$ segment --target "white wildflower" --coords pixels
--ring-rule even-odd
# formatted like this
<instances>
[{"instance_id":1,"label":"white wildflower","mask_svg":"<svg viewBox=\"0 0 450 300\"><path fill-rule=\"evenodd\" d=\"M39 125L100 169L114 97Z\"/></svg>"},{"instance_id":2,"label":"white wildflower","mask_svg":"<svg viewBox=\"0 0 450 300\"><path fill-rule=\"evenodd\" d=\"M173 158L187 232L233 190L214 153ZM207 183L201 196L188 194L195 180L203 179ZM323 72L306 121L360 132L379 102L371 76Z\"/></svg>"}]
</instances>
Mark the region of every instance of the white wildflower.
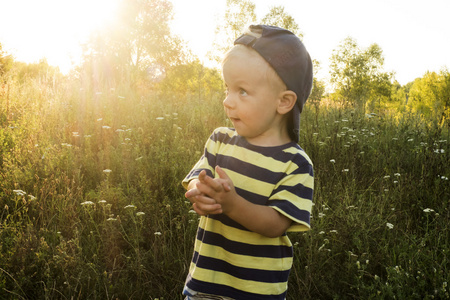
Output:
<instances>
[{"instance_id":1,"label":"white wildflower","mask_svg":"<svg viewBox=\"0 0 450 300\"><path fill-rule=\"evenodd\" d=\"M390 223L386 223L386 225L389 229L393 229L394 225Z\"/></svg>"},{"instance_id":2,"label":"white wildflower","mask_svg":"<svg viewBox=\"0 0 450 300\"><path fill-rule=\"evenodd\" d=\"M27 195L25 194L27 193L22 190L13 190L14 193L18 196L22 196Z\"/></svg>"},{"instance_id":3,"label":"white wildflower","mask_svg":"<svg viewBox=\"0 0 450 300\"><path fill-rule=\"evenodd\" d=\"M146 214L143 212L138 212L137 211L136 216L142 216Z\"/></svg>"},{"instance_id":4,"label":"white wildflower","mask_svg":"<svg viewBox=\"0 0 450 300\"><path fill-rule=\"evenodd\" d=\"M105 169L104 171L103 169L103 173L108 174L112 172L113 171L109 169Z\"/></svg>"},{"instance_id":5,"label":"white wildflower","mask_svg":"<svg viewBox=\"0 0 450 300\"><path fill-rule=\"evenodd\" d=\"M94 202L90 201L86 201L81 203L82 206L86 206L95 205Z\"/></svg>"},{"instance_id":6,"label":"white wildflower","mask_svg":"<svg viewBox=\"0 0 450 300\"><path fill-rule=\"evenodd\" d=\"M427 208L423 210L426 214L427 213L434 212L434 210L430 208Z\"/></svg>"}]
</instances>

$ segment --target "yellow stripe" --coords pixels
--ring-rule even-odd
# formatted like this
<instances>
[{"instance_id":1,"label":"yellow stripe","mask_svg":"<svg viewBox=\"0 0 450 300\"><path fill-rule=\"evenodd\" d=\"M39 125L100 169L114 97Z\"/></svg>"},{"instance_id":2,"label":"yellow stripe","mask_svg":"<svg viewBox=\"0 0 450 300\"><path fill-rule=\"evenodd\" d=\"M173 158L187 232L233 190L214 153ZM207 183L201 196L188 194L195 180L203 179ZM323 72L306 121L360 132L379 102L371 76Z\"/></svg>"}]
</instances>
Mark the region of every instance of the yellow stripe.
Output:
<instances>
[{"instance_id":1,"label":"yellow stripe","mask_svg":"<svg viewBox=\"0 0 450 300\"><path fill-rule=\"evenodd\" d=\"M274 185L263 181L257 180L247 176L240 174L228 169L223 169L230 178L235 185L236 186L248 191L256 194L268 196L273 191Z\"/></svg>"},{"instance_id":2,"label":"yellow stripe","mask_svg":"<svg viewBox=\"0 0 450 300\"><path fill-rule=\"evenodd\" d=\"M275 187L275 190L278 186L282 185L289 186L294 186L300 183L304 186L308 188L313 189L314 185L314 179L311 175L307 174L295 174L291 175L288 175L284 177L281 181L277 183L277 187Z\"/></svg>"},{"instance_id":3,"label":"yellow stripe","mask_svg":"<svg viewBox=\"0 0 450 300\"><path fill-rule=\"evenodd\" d=\"M288 153L295 154L299 153L301 155L313 166L312 160L310 158L304 151L298 151L300 150L294 147L290 147L290 148L283 150L284 152Z\"/></svg>"},{"instance_id":4,"label":"yellow stripe","mask_svg":"<svg viewBox=\"0 0 450 300\"><path fill-rule=\"evenodd\" d=\"M287 282L277 283L273 283L259 282L247 280L240 279L225 273L221 272L217 272L197 267L194 267L194 273L190 273L195 275L194 279L217 284L222 284L230 286L237 289L252 293L259 294L267 295L274 294L281 294L286 291L287 287Z\"/></svg>"},{"instance_id":5,"label":"yellow stripe","mask_svg":"<svg viewBox=\"0 0 450 300\"><path fill-rule=\"evenodd\" d=\"M286 246L290 247L292 245L288 237L284 236L279 237L275 238L270 238L266 237L254 232L248 231L243 230L226 225L217 220L205 217L201 217L199 225L202 229L213 232L219 234L223 236L227 239L233 241L251 245L259 245L282 246Z\"/></svg>"},{"instance_id":6,"label":"yellow stripe","mask_svg":"<svg viewBox=\"0 0 450 300\"><path fill-rule=\"evenodd\" d=\"M210 257L225 261L233 265L238 267L255 269L271 271L285 271L290 269L293 261L292 257L282 258L265 258L257 257L246 255L242 255L229 252L220 247L207 244L204 244L201 246L202 250L201 255L206 257Z\"/></svg>"},{"instance_id":7,"label":"yellow stripe","mask_svg":"<svg viewBox=\"0 0 450 300\"><path fill-rule=\"evenodd\" d=\"M285 199L289 199L289 202L293 205L300 210L311 211L312 207L312 200L300 197L299 197L289 192L289 191L284 190L279 192L273 196L269 199L269 204L270 206L270 201L275 200L281 200L288 201Z\"/></svg>"}]
</instances>

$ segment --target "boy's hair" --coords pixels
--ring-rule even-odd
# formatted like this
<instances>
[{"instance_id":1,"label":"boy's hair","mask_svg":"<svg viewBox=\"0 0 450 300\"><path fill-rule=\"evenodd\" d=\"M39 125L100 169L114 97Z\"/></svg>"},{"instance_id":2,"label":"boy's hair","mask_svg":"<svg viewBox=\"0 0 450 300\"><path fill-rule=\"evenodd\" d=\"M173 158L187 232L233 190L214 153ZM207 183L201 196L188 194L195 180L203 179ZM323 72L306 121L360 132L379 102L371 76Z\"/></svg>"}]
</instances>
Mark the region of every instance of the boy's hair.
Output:
<instances>
[{"instance_id":1,"label":"boy's hair","mask_svg":"<svg viewBox=\"0 0 450 300\"><path fill-rule=\"evenodd\" d=\"M292 110L288 127L291 138L298 143L299 139L300 113L302 112L303 106L311 92L313 79L313 68L310 56L303 44L297 36L288 30L274 26L264 25L250 25L247 31L234 41L234 45L242 44L253 49L263 57L275 71L284 83L288 90L295 92L297 96L297 100L296 104Z\"/></svg>"}]
</instances>

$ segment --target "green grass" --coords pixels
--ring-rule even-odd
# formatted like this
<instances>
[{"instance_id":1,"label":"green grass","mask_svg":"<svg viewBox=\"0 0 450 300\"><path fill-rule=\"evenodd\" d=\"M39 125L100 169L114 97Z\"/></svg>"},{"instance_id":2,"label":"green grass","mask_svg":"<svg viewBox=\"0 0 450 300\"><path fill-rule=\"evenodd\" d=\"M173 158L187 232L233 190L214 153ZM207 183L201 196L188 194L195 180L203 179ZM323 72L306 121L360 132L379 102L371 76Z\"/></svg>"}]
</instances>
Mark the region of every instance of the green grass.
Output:
<instances>
[{"instance_id":1,"label":"green grass","mask_svg":"<svg viewBox=\"0 0 450 300\"><path fill-rule=\"evenodd\" d=\"M12 84L7 107L5 94L0 96L0 299L179 299L191 256L198 217L190 212L180 182L200 156L205 141L215 127L227 124L221 105L221 99L205 100L188 95L176 98L153 91L144 93L121 86L93 91L76 82L64 80L56 84L29 80L26 84ZM310 104L302 115L301 145L313 160L315 171L315 191L311 232L289 234L295 246L295 263L290 277L288 299L337 299L445 299L450 297L447 285L450 280L449 259L450 139L448 129L413 115L386 113L371 117L359 115L348 109L323 104L316 107Z\"/></svg>"}]
</instances>

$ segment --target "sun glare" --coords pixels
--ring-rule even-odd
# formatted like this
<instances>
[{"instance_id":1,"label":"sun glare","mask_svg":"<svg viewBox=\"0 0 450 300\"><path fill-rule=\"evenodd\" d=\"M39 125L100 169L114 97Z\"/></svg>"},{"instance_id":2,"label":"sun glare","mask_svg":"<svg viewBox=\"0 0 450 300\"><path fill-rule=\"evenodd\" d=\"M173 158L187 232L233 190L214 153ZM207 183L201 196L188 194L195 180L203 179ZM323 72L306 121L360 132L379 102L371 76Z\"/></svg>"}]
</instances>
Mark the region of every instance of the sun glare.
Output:
<instances>
[{"instance_id":1,"label":"sun glare","mask_svg":"<svg viewBox=\"0 0 450 300\"><path fill-rule=\"evenodd\" d=\"M0 43L6 47L17 60L29 63L36 62L44 58L52 65L57 65L64 74L73 67L81 61L81 44L86 41L93 31L98 30L114 21L114 17L118 4L118 0L73 0L67 1L49 0L39 1L30 0L26 1L11 1L6 8L9 13L5 15L9 30L1 36Z\"/></svg>"}]
</instances>

